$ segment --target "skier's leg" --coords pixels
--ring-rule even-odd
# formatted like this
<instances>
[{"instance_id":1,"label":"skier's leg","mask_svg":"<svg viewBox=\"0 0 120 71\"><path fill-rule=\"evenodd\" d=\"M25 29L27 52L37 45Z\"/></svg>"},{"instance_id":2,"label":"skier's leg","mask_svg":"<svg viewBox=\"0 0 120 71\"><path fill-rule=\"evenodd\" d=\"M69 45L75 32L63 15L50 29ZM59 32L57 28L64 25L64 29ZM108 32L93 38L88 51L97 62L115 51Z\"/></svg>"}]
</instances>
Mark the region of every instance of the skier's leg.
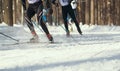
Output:
<instances>
[{"instance_id":1,"label":"skier's leg","mask_svg":"<svg viewBox=\"0 0 120 71\"><path fill-rule=\"evenodd\" d=\"M69 13L67 17L68 23L68 24L70 27L70 31L73 31L72 23L71 20L72 20L70 16L69 17Z\"/></svg>"},{"instance_id":2,"label":"skier's leg","mask_svg":"<svg viewBox=\"0 0 120 71\"><path fill-rule=\"evenodd\" d=\"M31 18L35 15L35 11L31 8L33 6L29 6L26 13L25 18L26 22L27 20L27 25L29 28L33 36L34 37L30 39L30 41L34 40L37 41L38 40L38 36L35 31L34 27L31 21Z\"/></svg>"},{"instance_id":3,"label":"skier's leg","mask_svg":"<svg viewBox=\"0 0 120 71\"><path fill-rule=\"evenodd\" d=\"M82 32L79 26L79 24L76 18L73 10L72 7L69 7L69 11L70 9L69 14L70 15L73 21L74 21L77 28L77 30L82 36Z\"/></svg>"},{"instance_id":4,"label":"skier's leg","mask_svg":"<svg viewBox=\"0 0 120 71\"><path fill-rule=\"evenodd\" d=\"M68 28L68 24L67 15L67 10L66 12L67 7L62 7L62 13L64 24L67 37L68 35L69 37L70 33Z\"/></svg>"},{"instance_id":5,"label":"skier's leg","mask_svg":"<svg viewBox=\"0 0 120 71\"><path fill-rule=\"evenodd\" d=\"M51 34L50 34L48 29L45 23L43 22L42 15L43 11L42 13L43 5L41 4L38 9L37 13L37 17L39 25L40 25L47 36L49 40L49 41L53 41L53 38Z\"/></svg>"}]
</instances>

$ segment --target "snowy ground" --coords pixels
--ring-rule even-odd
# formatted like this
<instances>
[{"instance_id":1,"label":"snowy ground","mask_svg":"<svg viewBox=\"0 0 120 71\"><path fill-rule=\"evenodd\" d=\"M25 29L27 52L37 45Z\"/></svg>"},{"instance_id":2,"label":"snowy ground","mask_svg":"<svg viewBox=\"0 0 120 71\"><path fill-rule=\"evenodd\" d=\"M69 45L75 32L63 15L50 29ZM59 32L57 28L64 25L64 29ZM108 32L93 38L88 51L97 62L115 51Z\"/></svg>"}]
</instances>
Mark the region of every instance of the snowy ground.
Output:
<instances>
[{"instance_id":1,"label":"snowy ground","mask_svg":"<svg viewBox=\"0 0 120 71\"><path fill-rule=\"evenodd\" d=\"M48 40L43 32L38 29L36 29L39 36L39 39L40 43L33 43L29 44L25 43L22 42L27 42L31 37L31 35L27 27L23 26L16 25L13 27L9 27L4 24L0 24L0 34L1 32L12 37L16 39L19 39L21 44L9 45L17 42L6 37L1 34L0 35L0 71L120 71L120 27L116 26L98 26L94 25L92 26L84 25L80 25L83 32L83 35L81 36L78 34L75 27L74 28L73 32L71 32L71 37L67 37L65 36L65 32L61 26L48 26L49 29L54 38L55 42L59 42L61 43L50 44L49 45Z\"/></svg>"}]
</instances>

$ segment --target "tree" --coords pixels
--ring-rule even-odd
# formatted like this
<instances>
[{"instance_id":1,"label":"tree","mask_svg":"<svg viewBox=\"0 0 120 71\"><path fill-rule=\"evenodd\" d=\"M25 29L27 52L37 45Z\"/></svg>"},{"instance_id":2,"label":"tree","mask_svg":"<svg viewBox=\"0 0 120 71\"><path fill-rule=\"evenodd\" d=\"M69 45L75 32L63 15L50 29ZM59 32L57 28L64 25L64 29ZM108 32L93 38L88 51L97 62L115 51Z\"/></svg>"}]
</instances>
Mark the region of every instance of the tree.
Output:
<instances>
[{"instance_id":1,"label":"tree","mask_svg":"<svg viewBox=\"0 0 120 71\"><path fill-rule=\"evenodd\" d=\"M12 5L13 1L14 0L3 0L4 6L3 4L4 8L4 22L8 24L9 26L13 26L13 11L12 7L13 3Z\"/></svg>"},{"instance_id":2,"label":"tree","mask_svg":"<svg viewBox=\"0 0 120 71\"><path fill-rule=\"evenodd\" d=\"M2 0L0 0L0 23L2 23Z\"/></svg>"}]
</instances>

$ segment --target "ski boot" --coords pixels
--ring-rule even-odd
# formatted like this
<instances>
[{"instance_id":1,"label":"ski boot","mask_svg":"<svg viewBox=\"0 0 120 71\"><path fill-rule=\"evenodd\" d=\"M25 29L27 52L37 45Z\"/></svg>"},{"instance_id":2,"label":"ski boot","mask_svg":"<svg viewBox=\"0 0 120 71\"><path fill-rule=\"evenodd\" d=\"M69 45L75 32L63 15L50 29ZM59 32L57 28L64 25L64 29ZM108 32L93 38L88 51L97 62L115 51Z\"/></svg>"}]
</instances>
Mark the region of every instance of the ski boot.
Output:
<instances>
[{"instance_id":1,"label":"ski boot","mask_svg":"<svg viewBox=\"0 0 120 71\"><path fill-rule=\"evenodd\" d=\"M52 38L51 34L47 34L47 37L51 43L54 42L53 37Z\"/></svg>"},{"instance_id":2,"label":"ski boot","mask_svg":"<svg viewBox=\"0 0 120 71\"><path fill-rule=\"evenodd\" d=\"M79 34L82 35L82 33L81 29L77 29Z\"/></svg>"},{"instance_id":3,"label":"ski boot","mask_svg":"<svg viewBox=\"0 0 120 71\"><path fill-rule=\"evenodd\" d=\"M82 35L82 31L79 31L79 34Z\"/></svg>"},{"instance_id":4,"label":"ski boot","mask_svg":"<svg viewBox=\"0 0 120 71\"><path fill-rule=\"evenodd\" d=\"M70 32L68 32L70 31L66 32L66 36L69 37L70 36Z\"/></svg>"},{"instance_id":5,"label":"ski boot","mask_svg":"<svg viewBox=\"0 0 120 71\"><path fill-rule=\"evenodd\" d=\"M34 35L30 40L31 43L36 43L40 40L39 39L38 35Z\"/></svg>"}]
</instances>

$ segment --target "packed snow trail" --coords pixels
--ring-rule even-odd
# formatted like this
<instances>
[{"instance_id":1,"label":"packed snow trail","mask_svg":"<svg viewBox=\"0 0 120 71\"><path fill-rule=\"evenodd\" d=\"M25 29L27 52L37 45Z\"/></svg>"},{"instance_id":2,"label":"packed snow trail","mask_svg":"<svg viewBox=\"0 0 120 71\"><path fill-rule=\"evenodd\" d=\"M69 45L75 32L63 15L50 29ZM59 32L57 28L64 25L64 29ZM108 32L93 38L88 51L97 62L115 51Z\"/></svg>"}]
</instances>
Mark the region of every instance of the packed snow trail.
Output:
<instances>
[{"instance_id":1,"label":"packed snow trail","mask_svg":"<svg viewBox=\"0 0 120 71\"><path fill-rule=\"evenodd\" d=\"M58 27L52 26L48 26L48 27L54 38L55 42L60 42L59 44L55 44L43 43L41 42L48 42L48 40L44 33L41 32L37 29L36 29L38 34L40 38L39 40L41 43L26 44L10 45L2 45L5 44L11 44L16 43L16 42L2 35L0 35L0 71L89 71L120 71L120 27L116 26L97 26L95 25L91 26L85 25L81 25L81 28L83 32L83 34L82 36L78 34L75 28L73 32L71 32L71 37L66 37L65 32L59 25ZM8 35L20 40L20 42L26 42L32 37L30 33L26 27L22 27L17 25L18 26L12 27L4 26L0 26L0 31L3 32Z\"/></svg>"}]
</instances>

